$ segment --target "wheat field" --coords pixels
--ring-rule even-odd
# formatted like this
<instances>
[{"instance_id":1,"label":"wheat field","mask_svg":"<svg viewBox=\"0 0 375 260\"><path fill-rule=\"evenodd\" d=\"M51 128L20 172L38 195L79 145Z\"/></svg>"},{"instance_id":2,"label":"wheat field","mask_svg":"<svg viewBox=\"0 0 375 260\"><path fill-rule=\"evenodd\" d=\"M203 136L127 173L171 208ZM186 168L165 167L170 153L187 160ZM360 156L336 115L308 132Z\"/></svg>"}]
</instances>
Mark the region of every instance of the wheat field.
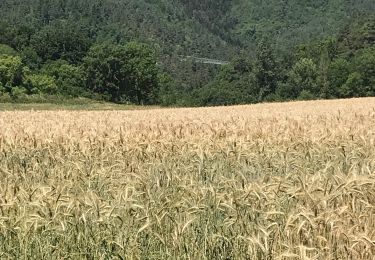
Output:
<instances>
[{"instance_id":1,"label":"wheat field","mask_svg":"<svg viewBox=\"0 0 375 260\"><path fill-rule=\"evenodd\" d=\"M265 104L233 107L172 109L157 109L136 111L0 111L0 259L375 259L375 98L362 99Z\"/></svg>"}]
</instances>

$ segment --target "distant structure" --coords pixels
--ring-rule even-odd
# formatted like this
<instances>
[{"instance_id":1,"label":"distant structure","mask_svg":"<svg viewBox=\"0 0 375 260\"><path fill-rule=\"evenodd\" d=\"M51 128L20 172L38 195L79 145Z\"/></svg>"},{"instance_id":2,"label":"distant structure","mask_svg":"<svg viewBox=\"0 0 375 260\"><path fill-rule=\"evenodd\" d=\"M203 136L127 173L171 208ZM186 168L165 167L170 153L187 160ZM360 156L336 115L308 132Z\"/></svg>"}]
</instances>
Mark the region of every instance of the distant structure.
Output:
<instances>
[{"instance_id":1,"label":"distant structure","mask_svg":"<svg viewBox=\"0 0 375 260\"><path fill-rule=\"evenodd\" d=\"M181 61L184 61L191 60L197 63L209 64L218 65L228 65L229 63L228 61L224 61L220 60L206 58L191 56L181 56Z\"/></svg>"}]
</instances>

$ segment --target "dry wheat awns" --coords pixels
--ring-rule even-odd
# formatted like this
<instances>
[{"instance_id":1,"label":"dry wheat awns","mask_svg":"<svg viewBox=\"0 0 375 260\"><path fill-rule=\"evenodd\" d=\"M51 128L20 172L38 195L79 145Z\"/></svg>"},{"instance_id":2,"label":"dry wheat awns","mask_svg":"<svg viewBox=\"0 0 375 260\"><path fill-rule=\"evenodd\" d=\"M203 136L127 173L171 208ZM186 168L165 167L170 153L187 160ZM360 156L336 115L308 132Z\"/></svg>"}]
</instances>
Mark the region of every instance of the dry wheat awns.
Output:
<instances>
[{"instance_id":1,"label":"dry wheat awns","mask_svg":"<svg viewBox=\"0 0 375 260\"><path fill-rule=\"evenodd\" d=\"M67 111L0 112L0 259L300 259L374 259L375 251L375 98L338 101L323 101L213 108L99 112Z\"/></svg>"}]
</instances>

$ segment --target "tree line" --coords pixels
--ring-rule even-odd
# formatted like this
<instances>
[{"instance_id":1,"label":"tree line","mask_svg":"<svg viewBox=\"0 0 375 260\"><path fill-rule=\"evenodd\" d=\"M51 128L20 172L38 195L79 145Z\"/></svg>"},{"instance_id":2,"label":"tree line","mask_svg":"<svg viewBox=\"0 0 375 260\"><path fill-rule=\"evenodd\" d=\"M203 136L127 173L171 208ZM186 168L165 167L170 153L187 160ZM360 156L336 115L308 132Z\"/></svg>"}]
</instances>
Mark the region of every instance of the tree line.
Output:
<instances>
[{"instance_id":1,"label":"tree line","mask_svg":"<svg viewBox=\"0 0 375 260\"><path fill-rule=\"evenodd\" d=\"M240 54L228 66L218 67L190 62L172 61L173 54L167 53L146 41L142 43L131 40L110 40L95 30L92 23L78 22L73 19L63 19L49 20L40 26L0 21L0 101L21 102L47 100L53 97L64 98L84 97L121 103L193 106L240 104L266 101L325 98L343 98L375 95L375 56L374 52L375 32L375 18L354 19L335 36L285 49L279 48L270 37L263 37L257 41L256 51L241 49ZM204 18L201 13L196 13L200 20Z\"/></svg>"},{"instance_id":2,"label":"tree line","mask_svg":"<svg viewBox=\"0 0 375 260\"><path fill-rule=\"evenodd\" d=\"M261 41L258 45L255 58L250 58L243 55L221 70L214 81L196 91L194 99L198 102L197 105L221 105L270 101L341 98L375 96L375 25L374 20L368 20L352 31L344 31L336 37L330 37L318 42L298 46L292 52L280 53L274 51L269 41Z\"/></svg>"},{"instance_id":3,"label":"tree line","mask_svg":"<svg viewBox=\"0 0 375 260\"><path fill-rule=\"evenodd\" d=\"M339 33L333 37L327 37L322 40L299 45L287 51L281 51L274 46L271 39L263 39L259 41L254 55L243 51L237 58L233 59L230 65L222 67L213 80L207 84L189 91L185 91L173 86L163 92L164 101L171 105L175 104L203 106L243 104L271 101L322 99L360 97L375 96L375 21L374 17L363 19L358 19L349 24Z\"/></svg>"}]
</instances>

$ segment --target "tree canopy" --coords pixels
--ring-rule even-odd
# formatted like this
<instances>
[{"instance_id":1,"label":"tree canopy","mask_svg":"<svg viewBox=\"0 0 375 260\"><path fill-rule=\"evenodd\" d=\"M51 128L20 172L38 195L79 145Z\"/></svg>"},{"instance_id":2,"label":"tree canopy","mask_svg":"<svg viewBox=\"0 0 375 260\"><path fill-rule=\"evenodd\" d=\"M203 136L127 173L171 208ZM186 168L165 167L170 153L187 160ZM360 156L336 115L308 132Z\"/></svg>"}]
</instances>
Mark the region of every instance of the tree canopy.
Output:
<instances>
[{"instance_id":1,"label":"tree canopy","mask_svg":"<svg viewBox=\"0 0 375 260\"><path fill-rule=\"evenodd\" d=\"M0 5L0 100L9 100L19 95L52 95L64 97L76 97L81 96L104 99L116 102L125 102L141 104L160 103L168 105L208 105L231 104L302 98L330 98L374 95L374 76L375 6L371 0L355 1L334 0L330 1L305 1L214 0L193 1L181 0L174 1L128 0L80 0L76 1L46 0L29 1L3 0ZM232 62L225 66L200 63L194 57L212 58Z\"/></svg>"}]
</instances>

